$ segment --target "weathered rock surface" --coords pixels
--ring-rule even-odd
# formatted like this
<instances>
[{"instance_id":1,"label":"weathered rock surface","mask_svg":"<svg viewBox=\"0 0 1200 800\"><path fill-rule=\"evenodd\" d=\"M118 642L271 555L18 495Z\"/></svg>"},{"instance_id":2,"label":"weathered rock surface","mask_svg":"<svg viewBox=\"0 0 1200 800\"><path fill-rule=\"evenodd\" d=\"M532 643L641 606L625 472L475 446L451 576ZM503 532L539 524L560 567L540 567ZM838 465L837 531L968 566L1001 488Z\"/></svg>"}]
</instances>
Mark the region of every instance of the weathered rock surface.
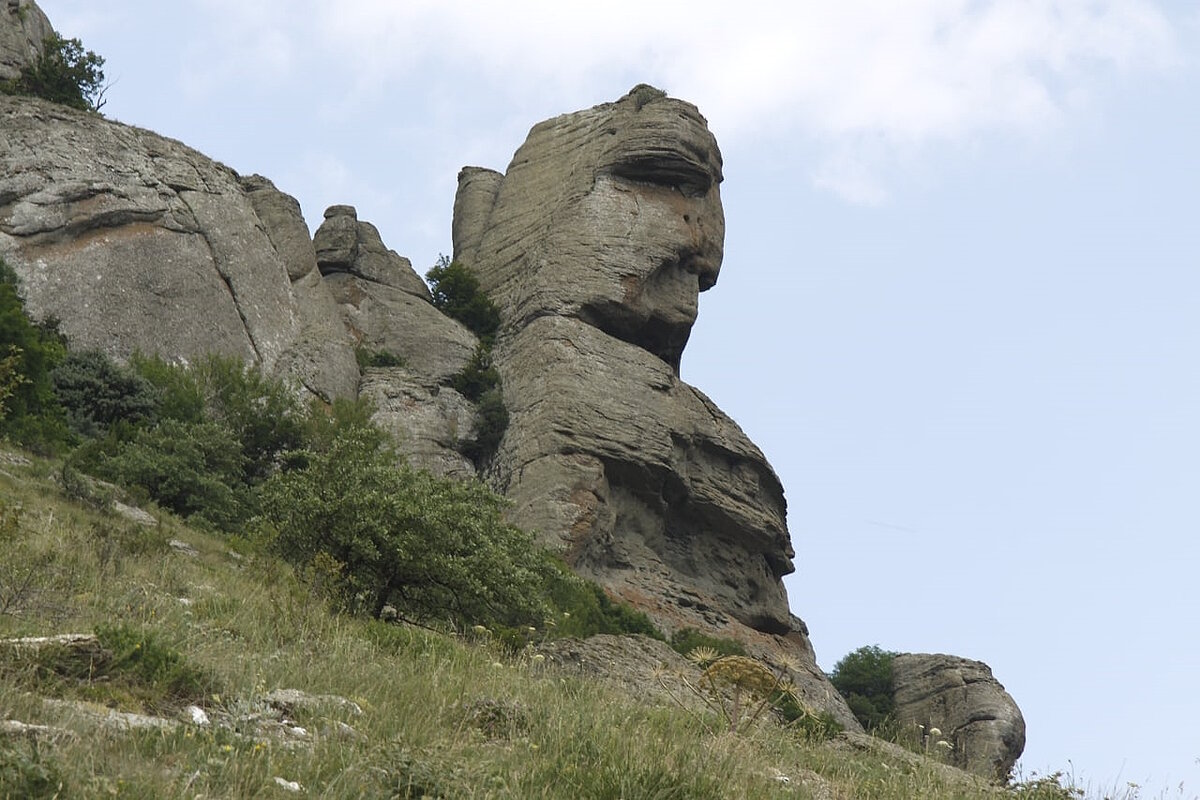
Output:
<instances>
[{"instance_id":1,"label":"weathered rock surface","mask_svg":"<svg viewBox=\"0 0 1200 800\"><path fill-rule=\"evenodd\" d=\"M831 711L853 729L858 726L814 662L803 624L790 615L781 577L794 570L781 483L757 447L707 397L678 379L678 366L698 309L698 294L716 284L723 251L724 222L718 187L722 179L720 151L698 110L649 87L639 87L618 101L536 124L505 174L471 167L460 172L453 230L455 258L473 270L502 313L503 324L495 355L511 420L488 476L515 502L511 518L562 551L576 569L646 611L668 631L688 626L746 641L754 654L769 657L782 650L804 665L796 678L807 700Z\"/></svg>"},{"instance_id":2,"label":"weathered rock surface","mask_svg":"<svg viewBox=\"0 0 1200 800\"><path fill-rule=\"evenodd\" d=\"M347 205L335 205L325 210L325 220L313 238L317 263L323 274L345 272L372 282L392 287L428 300L431 296L427 285L413 269L409 260L386 248L376 227L368 222L358 221L355 207Z\"/></svg>"},{"instance_id":3,"label":"weathered rock surface","mask_svg":"<svg viewBox=\"0 0 1200 800\"><path fill-rule=\"evenodd\" d=\"M954 748L948 752L951 764L992 780L1006 781L1025 744L1025 724L1020 709L984 663L954 656L935 654L900 654L893 660L893 680L897 719L903 724L924 725L926 731L936 727Z\"/></svg>"},{"instance_id":4,"label":"weathered rock surface","mask_svg":"<svg viewBox=\"0 0 1200 800\"><path fill-rule=\"evenodd\" d=\"M293 374L316 394L326 397L353 392L358 376L348 335L336 325L332 302L315 280L319 278L295 232L304 223L293 203L263 179L248 179L245 187L234 171L179 143L156 134L36 100L0 97L0 253L21 275L28 309L37 317L58 317L72 345L124 357L136 350L182 359L212 352L243 357L269 370ZM301 275L294 287L289 275Z\"/></svg>"},{"instance_id":5,"label":"weathered rock surface","mask_svg":"<svg viewBox=\"0 0 1200 800\"><path fill-rule=\"evenodd\" d=\"M32 0L0 0L0 80L9 80L18 77L23 68L34 63L42 53L44 40L54 32L47 17Z\"/></svg>"},{"instance_id":6,"label":"weathered rock surface","mask_svg":"<svg viewBox=\"0 0 1200 800\"><path fill-rule=\"evenodd\" d=\"M360 387L360 396L370 401L377 408L372 421L391 433L410 464L438 475L465 479L476 477L475 465L457 450L459 441L471 435L476 419L476 411L473 404L453 389L424 381L405 368L372 368L365 370Z\"/></svg>"}]
</instances>

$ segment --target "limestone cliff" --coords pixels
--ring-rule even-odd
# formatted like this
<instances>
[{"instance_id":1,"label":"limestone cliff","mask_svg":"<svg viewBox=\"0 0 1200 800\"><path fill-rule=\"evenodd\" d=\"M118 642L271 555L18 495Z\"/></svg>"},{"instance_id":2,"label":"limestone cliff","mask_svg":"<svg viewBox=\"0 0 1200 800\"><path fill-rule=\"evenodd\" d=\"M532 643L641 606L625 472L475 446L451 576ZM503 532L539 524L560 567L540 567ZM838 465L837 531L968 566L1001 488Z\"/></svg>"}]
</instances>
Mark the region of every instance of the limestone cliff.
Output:
<instances>
[{"instance_id":1,"label":"limestone cliff","mask_svg":"<svg viewBox=\"0 0 1200 800\"><path fill-rule=\"evenodd\" d=\"M241 356L271 370L293 375L318 396L353 394L358 378L350 338L338 321L333 298L320 282L313 251L298 205L263 178L245 178L182 144L150 132L30 98L0 97L0 254L22 275L28 308L38 317L57 317L74 347L97 348L121 358L136 350L180 359L211 352Z\"/></svg>"}]
</instances>

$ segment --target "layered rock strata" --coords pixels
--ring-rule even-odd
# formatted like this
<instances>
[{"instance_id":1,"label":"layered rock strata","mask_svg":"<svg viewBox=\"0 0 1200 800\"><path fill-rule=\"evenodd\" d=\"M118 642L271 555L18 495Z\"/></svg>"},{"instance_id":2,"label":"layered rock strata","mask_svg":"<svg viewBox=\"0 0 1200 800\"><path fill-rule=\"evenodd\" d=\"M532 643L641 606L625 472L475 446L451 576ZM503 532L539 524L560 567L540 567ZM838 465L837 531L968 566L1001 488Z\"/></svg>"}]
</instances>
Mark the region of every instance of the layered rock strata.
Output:
<instances>
[{"instance_id":1,"label":"layered rock strata","mask_svg":"<svg viewBox=\"0 0 1200 800\"><path fill-rule=\"evenodd\" d=\"M893 680L896 718L903 727L923 726L924 735L936 728L951 747L946 753L947 760L956 766L989 779L1005 782L1025 746L1025 722L1018 706L984 663L954 656L935 654L899 654L893 661Z\"/></svg>"}]
</instances>

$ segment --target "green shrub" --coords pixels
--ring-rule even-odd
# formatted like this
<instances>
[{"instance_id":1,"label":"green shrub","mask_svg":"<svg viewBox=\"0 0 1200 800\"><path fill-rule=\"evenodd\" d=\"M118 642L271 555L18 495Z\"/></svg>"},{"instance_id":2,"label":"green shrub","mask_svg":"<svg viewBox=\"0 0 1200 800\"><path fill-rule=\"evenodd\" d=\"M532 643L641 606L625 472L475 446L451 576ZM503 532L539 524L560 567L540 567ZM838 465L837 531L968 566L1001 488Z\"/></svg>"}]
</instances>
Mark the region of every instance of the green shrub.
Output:
<instances>
[{"instance_id":1,"label":"green shrub","mask_svg":"<svg viewBox=\"0 0 1200 800\"><path fill-rule=\"evenodd\" d=\"M109 682L119 682L152 711L205 701L213 688L214 678L205 671L193 666L177 651L161 642L153 632L139 629L123 624L96 627L96 634L102 646L114 655L104 669L104 677Z\"/></svg>"},{"instance_id":2,"label":"green shrub","mask_svg":"<svg viewBox=\"0 0 1200 800\"><path fill-rule=\"evenodd\" d=\"M771 705L779 716L788 724L789 728L797 733L805 740L811 742L819 742L831 739L844 730L844 726L840 723L827 711L816 712L805 707L794 692L777 692L771 699Z\"/></svg>"},{"instance_id":3,"label":"green shrub","mask_svg":"<svg viewBox=\"0 0 1200 800\"><path fill-rule=\"evenodd\" d=\"M450 317L459 321L477 336L485 348L490 349L500 325L500 313L498 308L482 290L476 277L469 269L459 263L442 256L434 267L429 270L426 276L430 284L434 306Z\"/></svg>"},{"instance_id":4,"label":"green shrub","mask_svg":"<svg viewBox=\"0 0 1200 800\"><path fill-rule=\"evenodd\" d=\"M685 655L698 648L709 648L716 652L718 656L738 655L747 656L744 646L736 640L711 636L701 633L694 628L684 628L676 631L672 634L669 642L672 648L678 652Z\"/></svg>"},{"instance_id":5,"label":"green shrub","mask_svg":"<svg viewBox=\"0 0 1200 800\"><path fill-rule=\"evenodd\" d=\"M22 349L9 343L5 352L0 353L0 421L4 418L6 411L5 401L27 380L20 371Z\"/></svg>"},{"instance_id":6,"label":"green shrub","mask_svg":"<svg viewBox=\"0 0 1200 800\"><path fill-rule=\"evenodd\" d=\"M890 721L895 708L893 685L893 661L897 653L883 650L876 645L862 647L848 654L838 662L829 677L834 686L845 699L850 709L866 730L875 731Z\"/></svg>"},{"instance_id":7,"label":"green shrub","mask_svg":"<svg viewBox=\"0 0 1200 800\"><path fill-rule=\"evenodd\" d=\"M102 477L130 487L141 487L159 505L196 522L206 523L224 531L236 531L252 510L251 497L244 484L244 459L241 446L225 427L212 423L188 424L166 418L153 428L137 431L132 439L115 445L115 452L99 454L93 470Z\"/></svg>"},{"instance_id":8,"label":"green shrub","mask_svg":"<svg viewBox=\"0 0 1200 800\"><path fill-rule=\"evenodd\" d=\"M35 63L24 68L16 79L0 82L0 93L37 97L84 111L98 111L104 104L103 96L105 91L103 67L104 59L91 51L85 51L80 39L64 39L55 32L43 41L43 51Z\"/></svg>"},{"instance_id":9,"label":"green shrub","mask_svg":"<svg viewBox=\"0 0 1200 800\"><path fill-rule=\"evenodd\" d=\"M459 373L451 378L451 387L473 402L479 402L484 395L490 391L496 390L501 384L499 372L492 363L490 350L481 344L476 349L472 357Z\"/></svg>"},{"instance_id":10,"label":"green shrub","mask_svg":"<svg viewBox=\"0 0 1200 800\"><path fill-rule=\"evenodd\" d=\"M546 575L546 593L551 606L555 612L552 636L583 638L598 634L642 634L660 640L666 639L646 615L626 604L614 602L599 585L575 574L557 559L550 558Z\"/></svg>"},{"instance_id":11,"label":"green shrub","mask_svg":"<svg viewBox=\"0 0 1200 800\"><path fill-rule=\"evenodd\" d=\"M388 442L389 436L372 421L376 408L368 398L335 398L331 405L315 399L311 402L304 423L302 434L304 449L289 454L289 466L301 467L308 463L308 455L314 452L327 452L339 438L351 432L368 439L368 445L378 449Z\"/></svg>"},{"instance_id":12,"label":"green shrub","mask_svg":"<svg viewBox=\"0 0 1200 800\"><path fill-rule=\"evenodd\" d=\"M198 423L205 419L205 393L198 376L185 365L170 363L160 357L134 353L130 360L131 366L139 376L148 381L157 390L159 402L157 412L159 417L187 423Z\"/></svg>"},{"instance_id":13,"label":"green shrub","mask_svg":"<svg viewBox=\"0 0 1200 800\"><path fill-rule=\"evenodd\" d=\"M0 388L3 400L0 416L0 436L7 436L27 447L43 452L53 452L69 438L64 414L55 396L50 376L53 369L66 355L65 343L54 321L38 324L33 323L26 314L23 301L18 292L18 277L13 269L0 259L0 356L4 363Z\"/></svg>"},{"instance_id":14,"label":"green shrub","mask_svg":"<svg viewBox=\"0 0 1200 800\"><path fill-rule=\"evenodd\" d=\"M275 475L263 485L261 531L279 553L302 569L319 561L340 566L341 594L347 608L364 610L377 618L389 603L407 618L447 620L460 624L517 624L529 620L540 621L544 615L538 554L530 536L502 520L506 501L477 482L447 481L396 463L395 456L364 431L352 430L335 440L327 451L309 453L307 467Z\"/></svg>"},{"instance_id":15,"label":"green shrub","mask_svg":"<svg viewBox=\"0 0 1200 800\"><path fill-rule=\"evenodd\" d=\"M133 425L153 422L159 403L158 393L150 382L130 368L122 367L102 352L91 350L70 353L50 374L55 394L66 415L67 422L73 433L83 437L92 438L102 435L115 423L123 422Z\"/></svg>"},{"instance_id":16,"label":"green shrub","mask_svg":"<svg viewBox=\"0 0 1200 800\"><path fill-rule=\"evenodd\" d=\"M65 783L58 765L52 754L44 755L36 738L30 738L24 742L7 738L0 740L0 798L20 798L24 800L37 800L62 797L64 793Z\"/></svg>"},{"instance_id":17,"label":"green shrub","mask_svg":"<svg viewBox=\"0 0 1200 800\"><path fill-rule=\"evenodd\" d=\"M360 371L369 368L402 367L406 365L405 360L401 357L389 351L361 346L355 348L356 361L359 367Z\"/></svg>"},{"instance_id":18,"label":"green shrub","mask_svg":"<svg viewBox=\"0 0 1200 800\"><path fill-rule=\"evenodd\" d=\"M471 438L459 441L458 450L478 467L487 463L497 451L505 433L509 422L509 415L499 388L494 388L484 393L476 405L476 419L472 432Z\"/></svg>"},{"instance_id":19,"label":"green shrub","mask_svg":"<svg viewBox=\"0 0 1200 800\"><path fill-rule=\"evenodd\" d=\"M302 447L304 443L305 414L296 391L281 380L264 375L258 367L245 365L239 358L212 354L199 358L189 366L170 364L157 357L135 356L132 363L138 373L157 388L163 399L158 413L161 417L187 423L207 422L224 427L239 444L244 462L244 480L251 485L259 483L277 469L285 452Z\"/></svg>"}]
</instances>

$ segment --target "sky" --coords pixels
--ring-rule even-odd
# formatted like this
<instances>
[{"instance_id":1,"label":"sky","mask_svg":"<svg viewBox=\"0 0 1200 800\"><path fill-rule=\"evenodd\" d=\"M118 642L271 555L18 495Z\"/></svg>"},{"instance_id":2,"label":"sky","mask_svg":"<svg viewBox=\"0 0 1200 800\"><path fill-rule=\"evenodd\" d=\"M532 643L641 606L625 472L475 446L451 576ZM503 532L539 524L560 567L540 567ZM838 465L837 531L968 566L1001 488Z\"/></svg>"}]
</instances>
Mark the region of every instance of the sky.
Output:
<instances>
[{"instance_id":1,"label":"sky","mask_svg":"<svg viewBox=\"0 0 1200 800\"><path fill-rule=\"evenodd\" d=\"M906 652L944 652L985 661L1023 709L1028 728L1023 772L1065 770L1096 795L1137 782L1143 797L1200 797L1200 575L1200 52L1200 2L1192 0L846 0L839 2L463 2L459 0L190 0L41 0L56 29L107 58L107 116L179 139L245 174L261 173L298 199L314 230L328 205L349 203L422 273L449 250L455 174L464 164L504 169L534 122L615 99L643 81L699 106L725 154L726 257L719 282L702 300L681 373L736 419L772 462L785 487L798 570L786 580L793 611L807 622L823 669L862 644Z\"/></svg>"}]
</instances>

